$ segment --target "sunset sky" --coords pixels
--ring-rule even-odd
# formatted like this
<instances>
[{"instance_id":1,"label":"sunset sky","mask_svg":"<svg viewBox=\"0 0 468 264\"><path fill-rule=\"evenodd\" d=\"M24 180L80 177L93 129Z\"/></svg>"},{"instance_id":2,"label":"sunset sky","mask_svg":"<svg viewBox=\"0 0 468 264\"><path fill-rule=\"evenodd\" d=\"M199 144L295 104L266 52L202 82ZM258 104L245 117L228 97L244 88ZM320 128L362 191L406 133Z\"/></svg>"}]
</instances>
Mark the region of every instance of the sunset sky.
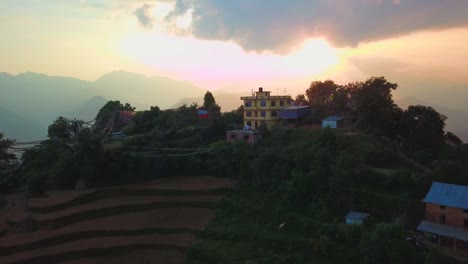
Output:
<instances>
[{"instance_id":1,"label":"sunset sky","mask_svg":"<svg viewBox=\"0 0 468 264\"><path fill-rule=\"evenodd\" d=\"M258 86L287 87L293 91L303 91L311 81L330 77L339 82L362 80L370 76L383 75L407 88L399 88L400 96L419 96L427 100L453 100L449 98L440 98L448 93L463 94L468 83L468 0L276 0L181 0L177 1L123 0L68 0L64 1L42 0L0 0L0 71L14 74L31 71L54 75L69 76L92 81L109 72L120 69L150 76L155 75L190 81L206 89L226 89L233 92L249 91Z\"/></svg>"}]
</instances>

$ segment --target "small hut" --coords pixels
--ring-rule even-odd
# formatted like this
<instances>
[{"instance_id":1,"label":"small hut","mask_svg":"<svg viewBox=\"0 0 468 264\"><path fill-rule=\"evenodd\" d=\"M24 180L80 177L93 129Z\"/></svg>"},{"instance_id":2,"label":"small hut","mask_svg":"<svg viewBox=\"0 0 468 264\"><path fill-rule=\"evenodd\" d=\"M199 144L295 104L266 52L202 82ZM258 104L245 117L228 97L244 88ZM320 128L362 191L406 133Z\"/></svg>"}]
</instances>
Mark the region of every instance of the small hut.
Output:
<instances>
[{"instance_id":1,"label":"small hut","mask_svg":"<svg viewBox=\"0 0 468 264\"><path fill-rule=\"evenodd\" d=\"M360 225L366 223L369 216L369 214L360 212L352 211L350 211L346 216L345 218L346 224L351 225L355 225L353 224Z\"/></svg>"},{"instance_id":2,"label":"small hut","mask_svg":"<svg viewBox=\"0 0 468 264\"><path fill-rule=\"evenodd\" d=\"M339 128L343 128L344 124L344 117L340 116L330 116L322 120L322 128L326 128L327 127L335 129Z\"/></svg>"}]
</instances>

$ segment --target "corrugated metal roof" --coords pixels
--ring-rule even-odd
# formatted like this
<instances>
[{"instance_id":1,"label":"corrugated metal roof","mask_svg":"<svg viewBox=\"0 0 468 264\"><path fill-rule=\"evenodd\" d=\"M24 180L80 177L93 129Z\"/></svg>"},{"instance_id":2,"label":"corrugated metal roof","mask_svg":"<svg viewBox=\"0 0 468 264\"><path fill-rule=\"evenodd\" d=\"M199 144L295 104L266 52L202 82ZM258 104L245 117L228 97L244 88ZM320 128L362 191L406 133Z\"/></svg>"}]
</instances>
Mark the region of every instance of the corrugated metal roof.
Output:
<instances>
[{"instance_id":1,"label":"corrugated metal roof","mask_svg":"<svg viewBox=\"0 0 468 264\"><path fill-rule=\"evenodd\" d=\"M339 116L330 116L324 119L322 120L324 121L338 121L344 119L343 117Z\"/></svg>"},{"instance_id":2,"label":"corrugated metal roof","mask_svg":"<svg viewBox=\"0 0 468 264\"><path fill-rule=\"evenodd\" d=\"M450 184L435 182L434 181L432 185L426 196L422 201L426 203L431 203L441 205L465 209L468 209L468 186Z\"/></svg>"},{"instance_id":3,"label":"corrugated metal roof","mask_svg":"<svg viewBox=\"0 0 468 264\"><path fill-rule=\"evenodd\" d=\"M287 110L294 110L299 109L310 108L310 106L290 106L286 108L281 109L284 110L282 109Z\"/></svg>"},{"instance_id":4,"label":"corrugated metal roof","mask_svg":"<svg viewBox=\"0 0 468 264\"><path fill-rule=\"evenodd\" d=\"M365 220L368 216L369 218L369 214L360 212L352 211L350 211L346 216L347 219L352 219Z\"/></svg>"},{"instance_id":5,"label":"corrugated metal roof","mask_svg":"<svg viewBox=\"0 0 468 264\"><path fill-rule=\"evenodd\" d=\"M466 229L453 227L445 225L438 224L426 221L422 221L417 228L417 230L422 231L444 236L454 238L468 242L468 230Z\"/></svg>"}]
</instances>

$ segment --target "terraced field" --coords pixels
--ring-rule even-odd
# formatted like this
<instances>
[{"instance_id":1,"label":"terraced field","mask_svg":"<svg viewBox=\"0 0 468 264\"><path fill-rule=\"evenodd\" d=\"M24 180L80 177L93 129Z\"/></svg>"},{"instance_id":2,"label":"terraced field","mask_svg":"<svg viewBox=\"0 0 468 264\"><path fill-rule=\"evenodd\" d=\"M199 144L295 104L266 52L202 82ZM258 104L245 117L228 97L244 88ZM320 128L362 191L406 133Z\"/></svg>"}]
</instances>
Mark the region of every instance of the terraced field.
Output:
<instances>
[{"instance_id":1,"label":"terraced field","mask_svg":"<svg viewBox=\"0 0 468 264\"><path fill-rule=\"evenodd\" d=\"M42 198L25 199L22 194L14 194L6 197L7 205L1 210L0 237L0 263L65 263L69 264L88 263L184 263L187 250L207 224L211 222L215 216L214 210L216 203L222 199L222 194L232 185L228 180L206 176L166 178L138 184L81 191L64 191L50 192Z\"/></svg>"}]
</instances>

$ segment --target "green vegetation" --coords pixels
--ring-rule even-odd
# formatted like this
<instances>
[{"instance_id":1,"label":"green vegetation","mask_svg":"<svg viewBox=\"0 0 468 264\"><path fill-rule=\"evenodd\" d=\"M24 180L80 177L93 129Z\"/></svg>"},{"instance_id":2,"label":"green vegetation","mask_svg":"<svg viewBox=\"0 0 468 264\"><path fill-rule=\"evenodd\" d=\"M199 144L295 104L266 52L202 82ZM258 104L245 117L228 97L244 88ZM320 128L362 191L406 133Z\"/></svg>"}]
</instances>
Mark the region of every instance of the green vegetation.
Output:
<instances>
[{"instance_id":1,"label":"green vegetation","mask_svg":"<svg viewBox=\"0 0 468 264\"><path fill-rule=\"evenodd\" d=\"M100 110L97 117L99 129L73 129L73 122L58 118L49 129L50 139L24 154L20 177L32 195L39 195L49 188L72 188L83 182L88 186L106 186L180 174L208 174L235 179L238 184L234 190L227 192L225 200L217 206L217 219L200 235L203 239L191 249L188 255L188 263L244 263L250 260L260 263L420 263L433 261L439 257L434 253L427 257L405 240L406 230L413 230L423 217L423 207L420 201L433 180L467 185L468 146L452 133L444 131L446 118L430 107L413 105L404 111L393 103L392 93L398 86L382 77L374 77L362 82L339 85L330 80L315 82L295 102L301 105L311 104L313 111L305 120L315 122L328 115L344 115L352 124L345 132L328 129L316 130L279 126L263 129L264 140L252 146L243 142L231 144L224 141L226 130L238 128L242 122L243 108L222 114L211 92L206 93L203 108L208 111L208 118L197 117L197 104L164 111L156 107L135 114L132 122L128 125L116 124L115 129L124 131L127 136L123 139L105 137L100 133L115 111L132 110L130 105L111 100ZM150 204L127 205L83 212L38 224L58 227L82 220L161 207L187 206L214 208L214 203L191 202L159 202ZM45 208L31 208L36 212L52 212L91 201L126 193L133 195L153 195L160 190L136 191L115 189L90 193L66 203ZM350 209L369 213L372 217L367 225L360 227L344 225L344 217Z\"/></svg>"}]
</instances>

